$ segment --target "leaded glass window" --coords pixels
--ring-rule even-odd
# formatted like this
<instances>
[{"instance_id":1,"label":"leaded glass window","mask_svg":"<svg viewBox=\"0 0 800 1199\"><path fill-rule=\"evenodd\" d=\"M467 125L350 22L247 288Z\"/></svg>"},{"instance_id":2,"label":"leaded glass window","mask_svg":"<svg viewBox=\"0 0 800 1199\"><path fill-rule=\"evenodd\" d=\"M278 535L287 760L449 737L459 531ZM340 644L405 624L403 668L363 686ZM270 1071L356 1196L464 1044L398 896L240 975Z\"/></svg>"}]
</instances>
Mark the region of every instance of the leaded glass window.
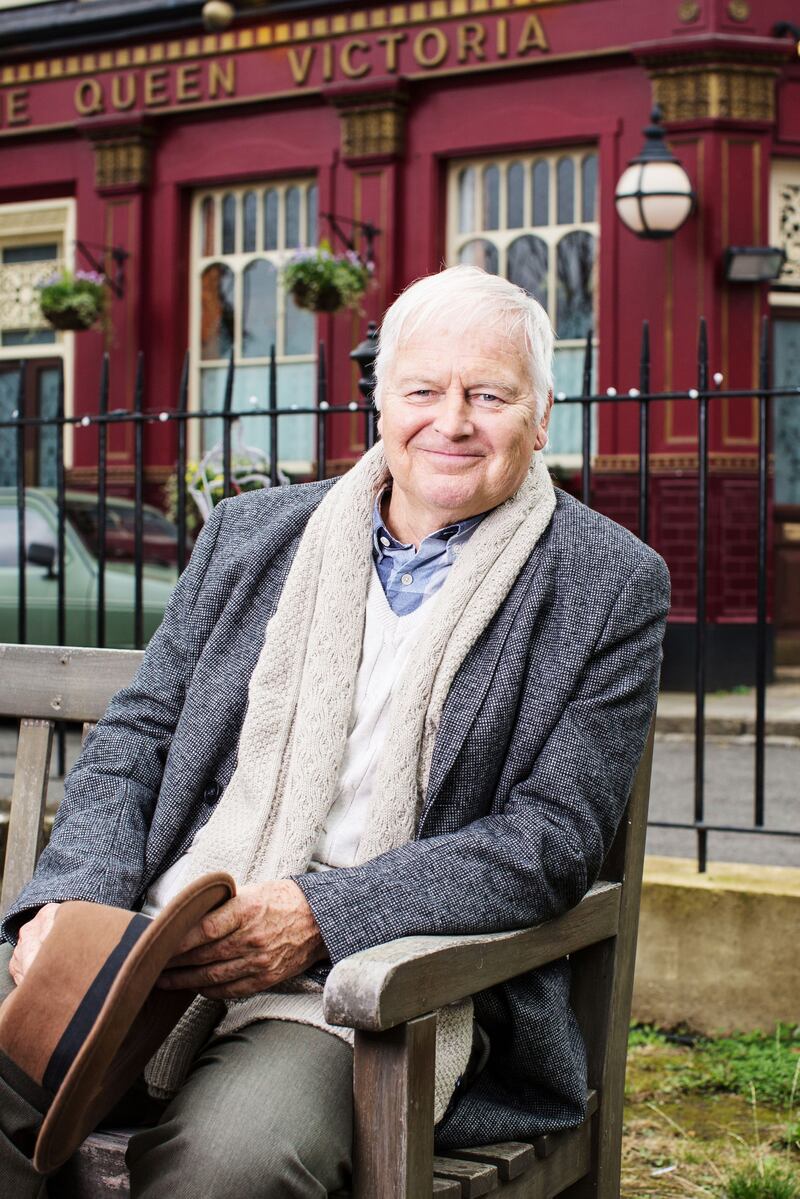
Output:
<instances>
[{"instance_id":1,"label":"leaded glass window","mask_svg":"<svg viewBox=\"0 0 800 1199\"><path fill-rule=\"evenodd\" d=\"M556 391L571 395L580 393L586 333L597 328L598 194L598 154L590 147L489 158L451 164L448 195L448 263L466 262L505 276L527 290L546 308L557 334L555 365ZM576 463L581 451L581 417L579 405L558 408L551 421L550 440L554 454Z\"/></svg>"},{"instance_id":2,"label":"leaded glass window","mask_svg":"<svg viewBox=\"0 0 800 1199\"><path fill-rule=\"evenodd\" d=\"M192 347L193 367L193 401L200 409L217 410L222 407L228 362L232 351L235 365L233 411L246 411L267 405L270 354L274 345L276 354L278 407L312 405L315 393L315 322L312 314L297 307L281 286L280 267L295 249L317 243L318 196L314 180L292 180L198 192L193 205ZM283 468L300 472L308 469L312 456L313 418L306 416L280 419L278 453ZM269 454L269 419L256 417L242 422L242 441ZM221 442L221 421L202 421L202 443L194 448L199 455Z\"/></svg>"}]
</instances>

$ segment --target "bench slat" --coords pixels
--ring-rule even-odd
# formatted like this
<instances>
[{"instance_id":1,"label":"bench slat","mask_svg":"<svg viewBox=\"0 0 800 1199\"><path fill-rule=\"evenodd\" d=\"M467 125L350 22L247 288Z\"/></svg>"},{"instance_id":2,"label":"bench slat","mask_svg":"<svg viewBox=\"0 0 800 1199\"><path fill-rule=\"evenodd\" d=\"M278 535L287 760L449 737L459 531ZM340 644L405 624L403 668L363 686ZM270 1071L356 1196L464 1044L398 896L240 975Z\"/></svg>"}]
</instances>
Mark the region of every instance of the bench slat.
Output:
<instances>
[{"instance_id":1,"label":"bench slat","mask_svg":"<svg viewBox=\"0 0 800 1199\"><path fill-rule=\"evenodd\" d=\"M435 1156L433 1160L434 1177L458 1181L461 1186L462 1199L477 1199L494 1191L498 1185L498 1170L492 1165Z\"/></svg>"},{"instance_id":2,"label":"bench slat","mask_svg":"<svg viewBox=\"0 0 800 1199\"><path fill-rule=\"evenodd\" d=\"M446 1157L460 1160L488 1164L496 1167L501 1181L505 1183L521 1175L534 1163L536 1155L532 1144L520 1142L508 1142L475 1147L447 1151Z\"/></svg>"},{"instance_id":3,"label":"bench slat","mask_svg":"<svg viewBox=\"0 0 800 1199\"><path fill-rule=\"evenodd\" d=\"M49 720L23 719L20 726L2 886L0 894L0 911L5 911L31 877L41 848L43 833L43 822L47 793L54 722Z\"/></svg>"},{"instance_id":4,"label":"bench slat","mask_svg":"<svg viewBox=\"0 0 800 1199\"><path fill-rule=\"evenodd\" d=\"M0 716L83 721L100 719L112 696L123 687L128 685L143 655L141 651L0 644L0 669L4 685L0 693Z\"/></svg>"},{"instance_id":5,"label":"bench slat","mask_svg":"<svg viewBox=\"0 0 800 1199\"><path fill-rule=\"evenodd\" d=\"M454 1180L438 1179L434 1179L433 1184L433 1193L434 1199L461 1199L462 1191L460 1182Z\"/></svg>"}]
</instances>

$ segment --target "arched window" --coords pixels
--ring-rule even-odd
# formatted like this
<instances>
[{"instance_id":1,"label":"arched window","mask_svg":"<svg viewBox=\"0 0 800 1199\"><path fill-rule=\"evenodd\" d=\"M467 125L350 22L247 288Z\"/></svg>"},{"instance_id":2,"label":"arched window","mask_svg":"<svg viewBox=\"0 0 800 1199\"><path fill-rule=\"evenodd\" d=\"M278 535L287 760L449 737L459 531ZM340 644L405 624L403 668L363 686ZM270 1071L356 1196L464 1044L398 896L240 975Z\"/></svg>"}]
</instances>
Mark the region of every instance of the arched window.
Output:
<instances>
[{"instance_id":1,"label":"arched window","mask_svg":"<svg viewBox=\"0 0 800 1199\"><path fill-rule=\"evenodd\" d=\"M509 280L523 288L539 302L547 311L549 307L548 298L548 247L544 240L534 235L528 234L517 238L510 244L508 250L507 273Z\"/></svg>"},{"instance_id":2,"label":"arched window","mask_svg":"<svg viewBox=\"0 0 800 1199\"><path fill-rule=\"evenodd\" d=\"M490 273L498 273L498 252L496 247L492 242L485 239L475 239L466 243L460 250L459 261L466 264L480 267Z\"/></svg>"}]
</instances>

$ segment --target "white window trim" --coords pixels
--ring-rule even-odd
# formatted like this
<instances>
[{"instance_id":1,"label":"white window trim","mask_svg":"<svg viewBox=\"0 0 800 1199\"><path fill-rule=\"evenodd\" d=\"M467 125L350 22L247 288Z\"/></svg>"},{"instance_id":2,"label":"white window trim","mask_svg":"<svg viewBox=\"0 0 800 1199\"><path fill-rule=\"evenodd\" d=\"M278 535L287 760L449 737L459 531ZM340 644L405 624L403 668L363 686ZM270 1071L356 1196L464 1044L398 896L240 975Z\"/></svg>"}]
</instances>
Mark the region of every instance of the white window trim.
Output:
<instances>
[{"instance_id":1,"label":"white window trim","mask_svg":"<svg viewBox=\"0 0 800 1199\"><path fill-rule=\"evenodd\" d=\"M0 247L39 243L46 239L61 242L62 252L59 262L71 270L75 270L76 202L71 196L38 201L0 204ZM74 381L75 333L56 331L56 342L45 345L15 346L0 346L0 361L29 360L37 358L61 358L64 384L64 412L66 417L72 417L74 410ZM74 431L71 423L64 426L64 462L67 469L73 465ZM35 213L45 213L53 209L52 219L31 220Z\"/></svg>"},{"instance_id":2,"label":"white window trim","mask_svg":"<svg viewBox=\"0 0 800 1199\"><path fill-rule=\"evenodd\" d=\"M201 360L200 330L201 316L201 276L207 267L216 263L228 265L234 271L234 347L240 347L242 330L244 269L251 262L265 259L271 261L280 271L281 267L296 250L290 249L243 251L244 220L237 220L236 248L233 253L206 255L199 253L203 201L210 196L214 202L215 241L222 247L222 206L224 197L230 194L237 195L242 215L242 196L253 191L259 196L256 208L256 247L263 247L264 194L271 189L280 193L278 212L278 245L285 245L285 193L292 187L300 187L300 229L307 229L307 188L318 181L314 176L306 176L252 181L248 183L197 189L192 200L190 227L191 249L189 324L190 363L188 405L190 411L200 411L200 381L203 368L227 368L229 358ZM203 452L200 422L189 422L188 455L198 461ZM285 305L279 274L276 328L276 343L281 344L284 335ZM276 364L316 363L316 353L300 355L282 355L276 350ZM293 473L309 473L313 465L311 461L280 460L280 468ZM243 358L235 352L235 368L269 366L269 356Z\"/></svg>"},{"instance_id":3,"label":"white window trim","mask_svg":"<svg viewBox=\"0 0 800 1199\"><path fill-rule=\"evenodd\" d=\"M780 215L781 211L780 194L781 187L788 183L794 186L800 187L800 159L773 159L771 170L769 212L770 246L782 246L780 227ZM800 285L790 290L770 291L768 298L771 305L785 307L800 307Z\"/></svg>"}]
</instances>

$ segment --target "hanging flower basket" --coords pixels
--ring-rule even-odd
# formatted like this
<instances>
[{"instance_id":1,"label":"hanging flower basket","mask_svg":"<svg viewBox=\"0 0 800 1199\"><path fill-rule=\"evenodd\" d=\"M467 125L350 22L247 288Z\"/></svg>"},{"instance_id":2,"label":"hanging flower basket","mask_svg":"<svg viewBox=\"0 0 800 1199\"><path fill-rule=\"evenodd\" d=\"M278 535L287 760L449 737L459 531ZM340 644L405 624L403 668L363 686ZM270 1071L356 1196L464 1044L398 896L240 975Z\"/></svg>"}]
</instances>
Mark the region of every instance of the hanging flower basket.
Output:
<instances>
[{"instance_id":1,"label":"hanging flower basket","mask_svg":"<svg viewBox=\"0 0 800 1199\"><path fill-rule=\"evenodd\" d=\"M90 329L101 320L105 311L106 293L104 276L94 271L78 271L73 274L66 270L51 277L40 284L40 308L44 317L54 328L64 331L78 331Z\"/></svg>"},{"instance_id":2,"label":"hanging flower basket","mask_svg":"<svg viewBox=\"0 0 800 1199\"><path fill-rule=\"evenodd\" d=\"M372 263L364 264L355 252L349 251L342 255L334 255L329 242L323 240L317 249L298 251L284 268L284 285L299 307L316 312L334 313L346 308L357 308L372 278L373 268Z\"/></svg>"}]
</instances>

